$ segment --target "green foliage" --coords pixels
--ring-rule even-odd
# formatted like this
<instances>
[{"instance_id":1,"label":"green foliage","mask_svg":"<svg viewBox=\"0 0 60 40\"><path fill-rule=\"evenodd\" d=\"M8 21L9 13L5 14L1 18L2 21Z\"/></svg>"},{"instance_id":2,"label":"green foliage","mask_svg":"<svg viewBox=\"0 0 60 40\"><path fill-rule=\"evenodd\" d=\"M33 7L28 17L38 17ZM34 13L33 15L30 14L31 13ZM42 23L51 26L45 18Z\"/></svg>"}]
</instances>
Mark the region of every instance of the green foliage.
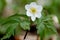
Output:
<instances>
[{"instance_id":1,"label":"green foliage","mask_svg":"<svg viewBox=\"0 0 60 40\"><path fill-rule=\"evenodd\" d=\"M57 32L54 26L52 19L50 15L46 16L43 16L35 22L38 22L36 23L37 25L37 33L40 35L41 39L42 40L43 40L43 36L44 37L48 38L50 35L54 34L58 33Z\"/></svg>"},{"instance_id":2,"label":"green foliage","mask_svg":"<svg viewBox=\"0 0 60 40\"><path fill-rule=\"evenodd\" d=\"M0 19L1 24L0 22L1 26L0 31L1 33L5 33L5 34L2 39L2 40L8 38L12 35L14 34L14 29L15 31L17 27L23 28L20 30L24 29L25 30L29 30L30 28L30 22L27 20L30 20L26 18L29 18L25 15L16 14L14 15L13 15L9 17L4 20L3 18L1 21ZM3 20L5 21L1 22ZM16 31L15 35L17 33Z\"/></svg>"},{"instance_id":3,"label":"green foliage","mask_svg":"<svg viewBox=\"0 0 60 40\"><path fill-rule=\"evenodd\" d=\"M31 24L31 21L30 18L25 15L25 10L24 7L25 7L25 4L30 3L30 2L33 2L37 0L13 0L13 9L14 9L14 13L17 13L7 18L0 18L0 32L1 34L6 34L2 38L0 38L2 40L10 37L11 35L14 35L19 33L19 31L21 32L21 31L23 29L23 30L30 30L30 24ZM55 34L57 33L56 30L53 24L53 21L52 21L52 16L50 16L51 14L56 14L59 18L60 19L60 15L59 14L60 13L59 9L60 10L59 6L60 7L60 1L59 0L53 0L52 2L53 2L49 7L44 7L44 8L43 10L42 13L44 13L44 14L42 14L42 17L40 19L37 19L34 23L36 23L37 24L37 27L36 27L37 28L37 34L39 34L41 38L41 40L43 40L43 37L46 37L46 38L49 37L50 35ZM2 13L6 3L5 3L5 0L0 0L0 16L1 16L1 14ZM20 13L19 12L20 12ZM18 13L19 13L19 14ZM18 28L19 28L19 29ZM18 29L18 30L17 30Z\"/></svg>"},{"instance_id":4,"label":"green foliage","mask_svg":"<svg viewBox=\"0 0 60 40\"><path fill-rule=\"evenodd\" d=\"M0 20L1 24L0 22L2 30L1 28L0 31L0 32L5 33L5 34L1 40L8 38L12 35L14 35L15 32L15 34L18 33L14 31L17 29L15 28L20 27L20 32L23 28L23 30L30 30L30 23L31 23L29 18L25 15L21 14L17 14L13 15L4 20L5 19L2 19ZM36 29L37 27L37 33L40 35L41 39L42 40L43 40L43 37L48 37L53 34L56 34L57 33L55 27L54 27L52 19L50 15L42 15L42 17L41 18L36 20L35 22L37 25ZM4 22L1 22L2 21ZM22 29L21 30L21 28L22 28Z\"/></svg>"},{"instance_id":5,"label":"green foliage","mask_svg":"<svg viewBox=\"0 0 60 40\"><path fill-rule=\"evenodd\" d=\"M10 23L5 26L4 24L4 27L8 27L6 31L6 33L1 40L8 38L12 35L14 34L14 30L15 30L17 26L18 28L18 23Z\"/></svg>"},{"instance_id":6,"label":"green foliage","mask_svg":"<svg viewBox=\"0 0 60 40\"><path fill-rule=\"evenodd\" d=\"M19 18L14 20L17 20L19 23L21 28L25 30L29 30L30 28L30 23L29 19L26 15L20 14L16 14L14 18ZM13 18L12 17L12 19L13 19Z\"/></svg>"},{"instance_id":7,"label":"green foliage","mask_svg":"<svg viewBox=\"0 0 60 40\"><path fill-rule=\"evenodd\" d=\"M25 30L30 30L30 22L28 20L24 21L26 20L21 20L20 26Z\"/></svg>"}]
</instances>

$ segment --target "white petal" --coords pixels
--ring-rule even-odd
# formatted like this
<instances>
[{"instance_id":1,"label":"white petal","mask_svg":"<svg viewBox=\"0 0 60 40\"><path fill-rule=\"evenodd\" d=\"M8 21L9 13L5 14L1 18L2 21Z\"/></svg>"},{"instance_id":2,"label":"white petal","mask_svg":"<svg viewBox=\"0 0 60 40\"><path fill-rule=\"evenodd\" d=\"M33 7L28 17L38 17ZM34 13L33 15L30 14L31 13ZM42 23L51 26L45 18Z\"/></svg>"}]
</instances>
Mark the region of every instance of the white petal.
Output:
<instances>
[{"instance_id":1,"label":"white petal","mask_svg":"<svg viewBox=\"0 0 60 40\"><path fill-rule=\"evenodd\" d=\"M36 17L35 16L31 16L31 20L34 21L35 21Z\"/></svg>"},{"instance_id":2,"label":"white petal","mask_svg":"<svg viewBox=\"0 0 60 40\"><path fill-rule=\"evenodd\" d=\"M42 14L41 16L41 13L37 13L36 12L35 17L40 18L41 18Z\"/></svg>"},{"instance_id":3,"label":"white petal","mask_svg":"<svg viewBox=\"0 0 60 40\"><path fill-rule=\"evenodd\" d=\"M32 2L30 5L31 7L35 7L37 5L36 2Z\"/></svg>"},{"instance_id":4,"label":"white petal","mask_svg":"<svg viewBox=\"0 0 60 40\"><path fill-rule=\"evenodd\" d=\"M30 5L26 4L28 5L25 5L25 9L28 10L30 9Z\"/></svg>"},{"instance_id":5,"label":"white petal","mask_svg":"<svg viewBox=\"0 0 60 40\"><path fill-rule=\"evenodd\" d=\"M41 5L38 5L37 8L38 11L41 12L43 8Z\"/></svg>"},{"instance_id":6,"label":"white petal","mask_svg":"<svg viewBox=\"0 0 60 40\"><path fill-rule=\"evenodd\" d=\"M31 14L28 10L26 14L28 16L32 16L32 12Z\"/></svg>"}]
</instances>

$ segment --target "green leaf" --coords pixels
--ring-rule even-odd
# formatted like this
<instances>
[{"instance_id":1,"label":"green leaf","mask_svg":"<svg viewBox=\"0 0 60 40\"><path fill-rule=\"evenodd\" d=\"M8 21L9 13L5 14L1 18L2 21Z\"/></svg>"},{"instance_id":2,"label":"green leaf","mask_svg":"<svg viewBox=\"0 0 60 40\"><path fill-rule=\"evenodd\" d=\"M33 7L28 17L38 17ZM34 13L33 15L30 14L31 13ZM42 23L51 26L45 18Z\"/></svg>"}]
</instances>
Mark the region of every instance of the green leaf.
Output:
<instances>
[{"instance_id":1,"label":"green leaf","mask_svg":"<svg viewBox=\"0 0 60 40\"><path fill-rule=\"evenodd\" d=\"M16 14L12 16L7 19L11 21L12 20L18 21L16 22L20 23L20 27L24 29L25 30L30 30L30 23L29 19L26 15L22 14Z\"/></svg>"},{"instance_id":2,"label":"green leaf","mask_svg":"<svg viewBox=\"0 0 60 40\"><path fill-rule=\"evenodd\" d=\"M29 20L27 16L26 15L16 14L14 15L13 15L5 19L2 19L0 20L1 24L0 22L1 25L0 32L5 34L2 39L2 40L8 38L12 35L14 35L14 29L16 34L17 34L15 29L18 27L19 24L20 31L22 27L24 30L29 30L30 28L30 21L27 20Z\"/></svg>"},{"instance_id":3,"label":"green leaf","mask_svg":"<svg viewBox=\"0 0 60 40\"><path fill-rule=\"evenodd\" d=\"M41 39L42 40L43 40L44 33L44 29L45 27L43 23L41 23L37 25L37 33L40 35Z\"/></svg>"},{"instance_id":4,"label":"green leaf","mask_svg":"<svg viewBox=\"0 0 60 40\"><path fill-rule=\"evenodd\" d=\"M20 24L21 28L23 28L25 30L30 30L30 22L27 20L21 20Z\"/></svg>"},{"instance_id":5,"label":"green leaf","mask_svg":"<svg viewBox=\"0 0 60 40\"><path fill-rule=\"evenodd\" d=\"M2 40L8 38L12 35L14 35L14 31L16 28L16 26L17 28L20 21L20 17L16 16L12 16L10 17L9 17L6 19L1 23L1 27L0 31L3 33L5 33L5 34L2 39ZM2 20L1 19L1 21L2 21Z\"/></svg>"},{"instance_id":6,"label":"green leaf","mask_svg":"<svg viewBox=\"0 0 60 40\"><path fill-rule=\"evenodd\" d=\"M1 25L4 21L4 19L0 18L0 23Z\"/></svg>"},{"instance_id":7,"label":"green leaf","mask_svg":"<svg viewBox=\"0 0 60 40\"><path fill-rule=\"evenodd\" d=\"M1 24L5 24L6 22L15 21L19 23L20 23L20 20L24 20L22 18L22 16L25 20L29 18L25 15L19 14L15 14L7 18L3 19L1 18L0 22Z\"/></svg>"},{"instance_id":8,"label":"green leaf","mask_svg":"<svg viewBox=\"0 0 60 40\"><path fill-rule=\"evenodd\" d=\"M8 25L8 28L7 28L6 33L1 40L8 38L12 35L13 35L14 31L16 28L17 26L18 28L18 23L7 23ZM4 26L6 27L7 27L7 26Z\"/></svg>"},{"instance_id":9,"label":"green leaf","mask_svg":"<svg viewBox=\"0 0 60 40\"><path fill-rule=\"evenodd\" d=\"M38 18L36 22L37 26L37 33L40 35L41 39L42 40L43 40L44 36L46 38L53 34L56 34L57 32L55 28L53 23L52 18L49 14L48 16L41 16L43 17L39 19Z\"/></svg>"},{"instance_id":10,"label":"green leaf","mask_svg":"<svg viewBox=\"0 0 60 40\"><path fill-rule=\"evenodd\" d=\"M16 14L12 16L7 19L11 21L12 20L19 22L17 23L20 23L21 28L23 28L25 30L29 30L30 28L30 21L28 21L29 19L26 15L20 14Z\"/></svg>"}]
</instances>

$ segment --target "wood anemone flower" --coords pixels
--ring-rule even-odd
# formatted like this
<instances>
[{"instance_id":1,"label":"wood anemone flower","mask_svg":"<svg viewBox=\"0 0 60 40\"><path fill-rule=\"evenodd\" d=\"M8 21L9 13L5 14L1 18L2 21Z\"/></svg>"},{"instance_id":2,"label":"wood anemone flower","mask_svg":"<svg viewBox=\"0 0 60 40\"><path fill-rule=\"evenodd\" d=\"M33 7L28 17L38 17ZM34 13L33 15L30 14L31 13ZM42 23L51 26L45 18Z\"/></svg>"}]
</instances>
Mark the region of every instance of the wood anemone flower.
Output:
<instances>
[{"instance_id":1,"label":"wood anemone flower","mask_svg":"<svg viewBox=\"0 0 60 40\"><path fill-rule=\"evenodd\" d=\"M27 16L31 17L31 20L34 21L37 19L35 18L41 18L42 15L41 14L43 7L41 5L37 5L36 2L33 2L30 4L25 5L26 13Z\"/></svg>"}]
</instances>

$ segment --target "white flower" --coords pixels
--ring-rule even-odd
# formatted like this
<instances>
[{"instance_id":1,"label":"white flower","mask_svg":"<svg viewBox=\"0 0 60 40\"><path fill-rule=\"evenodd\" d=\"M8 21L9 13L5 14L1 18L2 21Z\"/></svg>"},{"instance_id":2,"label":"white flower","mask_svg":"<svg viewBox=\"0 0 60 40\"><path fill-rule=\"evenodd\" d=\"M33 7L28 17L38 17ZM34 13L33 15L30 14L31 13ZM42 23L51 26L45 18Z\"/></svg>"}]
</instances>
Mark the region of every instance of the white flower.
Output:
<instances>
[{"instance_id":1,"label":"white flower","mask_svg":"<svg viewBox=\"0 0 60 40\"><path fill-rule=\"evenodd\" d=\"M33 2L30 4L25 5L25 9L27 10L26 15L32 18L30 19L33 21L35 21L36 18L40 18L41 16L42 6L40 5L38 5L34 2Z\"/></svg>"}]
</instances>

